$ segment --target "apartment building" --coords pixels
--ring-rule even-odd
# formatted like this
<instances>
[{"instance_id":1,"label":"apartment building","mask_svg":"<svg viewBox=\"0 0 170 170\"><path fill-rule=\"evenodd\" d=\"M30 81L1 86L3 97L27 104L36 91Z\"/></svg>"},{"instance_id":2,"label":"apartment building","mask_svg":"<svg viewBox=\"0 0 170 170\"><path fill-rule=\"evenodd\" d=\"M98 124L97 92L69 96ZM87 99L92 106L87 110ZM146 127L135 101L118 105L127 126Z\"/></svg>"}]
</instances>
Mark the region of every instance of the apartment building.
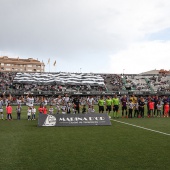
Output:
<instances>
[{"instance_id":1,"label":"apartment building","mask_svg":"<svg viewBox=\"0 0 170 170\"><path fill-rule=\"evenodd\" d=\"M32 58L24 59L20 59L19 57L17 58L10 58L7 56L4 56L0 57L0 71L3 72L11 72L9 71L18 72L44 72L45 68L45 64L44 63Z\"/></svg>"}]
</instances>

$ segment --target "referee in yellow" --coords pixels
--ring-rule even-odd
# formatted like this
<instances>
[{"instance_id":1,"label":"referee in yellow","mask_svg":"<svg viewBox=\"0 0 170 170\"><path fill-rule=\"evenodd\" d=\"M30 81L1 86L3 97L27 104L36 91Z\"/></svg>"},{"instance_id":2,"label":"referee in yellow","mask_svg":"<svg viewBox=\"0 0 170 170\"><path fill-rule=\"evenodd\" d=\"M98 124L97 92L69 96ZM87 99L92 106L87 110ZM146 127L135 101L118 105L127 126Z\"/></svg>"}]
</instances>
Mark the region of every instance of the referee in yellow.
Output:
<instances>
[{"instance_id":1,"label":"referee in yellow","mask_svg":"<svg viewBox=\"0 0 170 170\"><path fill-rule=\"evenodd\" d=\"M99 111L100 114L102 112L103 114L104 110L104 106L105 102L103 98L103 97L102 95L98 101Z\"/></svg>"},{"instance_id":2,"label":"referee in yellow","mask_svg":"<svg viewBox=\"0 0 170 170\"><path fill-rule=\"evenodd\" d=\"M112 99L109 97L111 96L107 96L106 101L105 99L106 112L106 113L110 114L110 113L112 109Z\"/></svg>"},{"instance_id":3,"label":"referee in yellow","mask_svg":"<svg viewBox=\"0 0 170 170\"><path fill-rule=\"evenodd\" d=\"M116 116L118 119L118 114L120 101L118 97L117 98L117 94L116 96L115 94L112 100L113 104L113 118L115 118L115 114L116 112Z\"/></svg>"}]
</instances>

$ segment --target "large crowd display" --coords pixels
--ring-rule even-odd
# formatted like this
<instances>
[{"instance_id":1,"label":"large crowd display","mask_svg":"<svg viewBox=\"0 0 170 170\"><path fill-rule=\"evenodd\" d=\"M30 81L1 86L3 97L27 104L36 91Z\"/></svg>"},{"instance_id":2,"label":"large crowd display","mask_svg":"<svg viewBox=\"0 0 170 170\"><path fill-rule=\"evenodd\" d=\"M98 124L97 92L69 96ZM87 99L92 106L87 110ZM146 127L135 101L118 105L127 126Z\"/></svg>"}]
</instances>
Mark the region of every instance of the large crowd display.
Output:
<instances>
[{"instance_id":1,"label":"large crowd display","mask_svg":"<svg viewBox=\"0 0 170 170\"><path fill-rule=\"evenodd\" d=\"M127 94L146 95L154 94L165 95L170 95L170 75L164 75L160 74L154 75L143 75L137 74L139 75L133 74L129 75L125 74L126 75L118 74L106 74L84 73L77 73L63 72L49 73L45 72L39 73L31 73L9 72L0 72L0 85L1 93L6 92L15 95L22 95L26 94L31 93L35 95L57 95L67 93L73 95L73 94L88 95L96 95L105 94L114 95L115 93L119 95Z\"/></svg>"}]
</instances>

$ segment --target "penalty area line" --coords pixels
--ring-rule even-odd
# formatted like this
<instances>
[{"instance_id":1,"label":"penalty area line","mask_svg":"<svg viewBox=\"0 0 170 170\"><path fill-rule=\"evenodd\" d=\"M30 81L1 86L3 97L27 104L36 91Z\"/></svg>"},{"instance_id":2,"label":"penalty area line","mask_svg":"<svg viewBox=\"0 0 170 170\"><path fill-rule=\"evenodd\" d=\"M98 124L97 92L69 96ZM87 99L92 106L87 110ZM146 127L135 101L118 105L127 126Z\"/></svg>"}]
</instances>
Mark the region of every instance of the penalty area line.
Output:
<instances>
[{"instance_id":1,"label":"penalty area line","mask_svg":"<svg viewBox=\"0 0 170 170\"><path fill-rule=\"evenodd\" d=\"M128 123L116 120L110 119L110 120L120 123L124 124L135 127L140 128L145 130L150 131L157 133L159 133L165 135L170 136L170 134L163 132L151 129L140 126Z\"/></svg>"}]
</instances>

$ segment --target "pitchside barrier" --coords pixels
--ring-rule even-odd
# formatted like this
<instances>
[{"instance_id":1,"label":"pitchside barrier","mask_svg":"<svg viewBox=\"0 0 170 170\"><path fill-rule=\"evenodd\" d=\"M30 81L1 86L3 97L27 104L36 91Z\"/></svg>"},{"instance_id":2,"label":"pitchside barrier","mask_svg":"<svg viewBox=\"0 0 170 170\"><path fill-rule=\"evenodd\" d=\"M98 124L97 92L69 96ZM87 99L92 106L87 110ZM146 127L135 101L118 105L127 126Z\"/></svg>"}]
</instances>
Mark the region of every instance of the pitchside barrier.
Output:
<instances>
[{"instance_id":1,"label":"pitchside barrier","mask_svg":"<svg viewBox=\"0 0 170 170\"><path fill-rule=\"evenodd\" d=\"M39 114L38 122L38 126L97 126L104 126L111 125L110 119L108 115L109 114L103 113L90 113L88 114Z\"/></svg>"}]
</instances>

